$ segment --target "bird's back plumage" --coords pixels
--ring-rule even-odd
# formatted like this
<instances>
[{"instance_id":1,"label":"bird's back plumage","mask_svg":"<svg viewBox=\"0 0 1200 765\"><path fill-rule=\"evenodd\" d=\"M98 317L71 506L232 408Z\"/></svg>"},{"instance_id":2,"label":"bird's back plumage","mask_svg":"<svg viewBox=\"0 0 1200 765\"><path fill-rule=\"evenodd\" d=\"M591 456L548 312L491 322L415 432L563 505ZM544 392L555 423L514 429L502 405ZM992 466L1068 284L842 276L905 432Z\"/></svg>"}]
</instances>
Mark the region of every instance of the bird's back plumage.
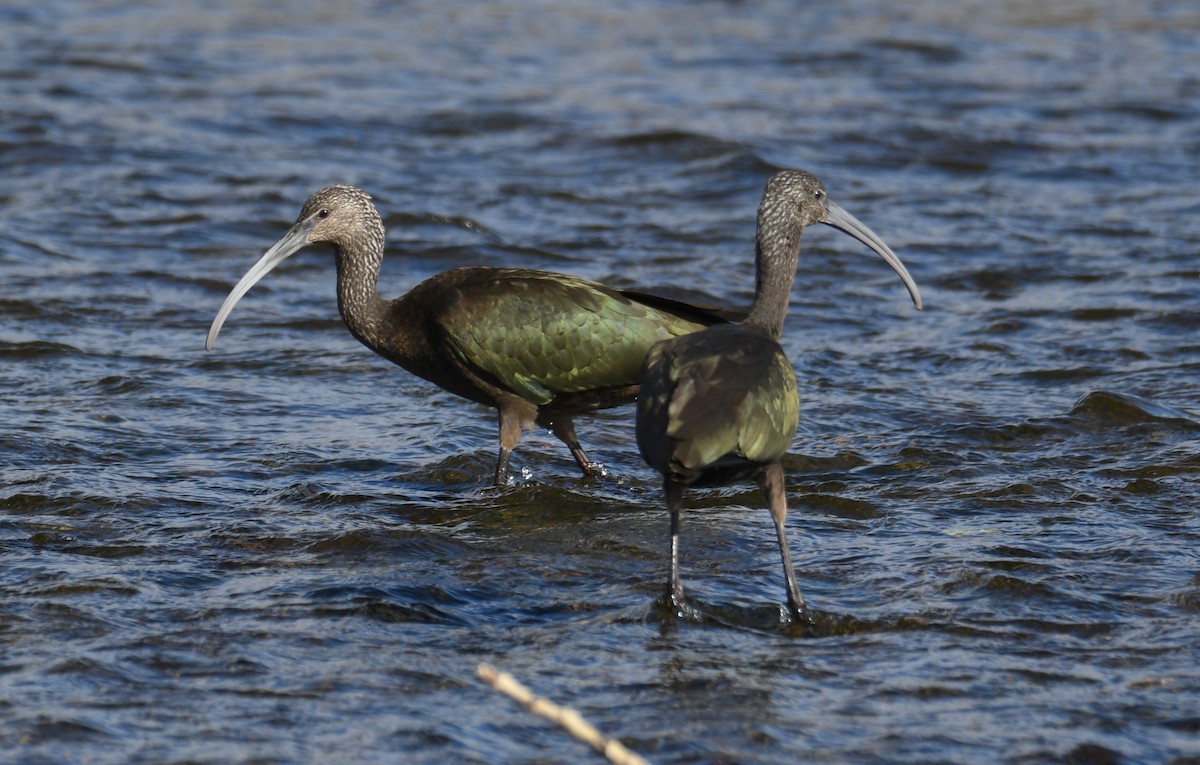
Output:
<instances>
[{"instance_id":1,"label":"bird's back plumage","mask_svg":"<svg viewBox=\"0 0 1200 765\"><path fill-rule=\"evenodd\" d=\"M415 287L403 300L405 312L420 307L430 344L452 357L462 371L539 406L551 405L559 398L592 391L637 385L640 366L648 348L660 340L684 335L707 326L694 319L708 319L707 324L723 320L698 311L689 319L639 301L603 285L563 274L525 269L461 268L442 273Z\"/></svg>"},{"instance_id":2,"label":"bird's back plumage","mask_svg":"<svg viewBox=\"0 0 1200 765\"><path fill-rule=\"evenodd\" d=\"M762 466L781 458L794 437L799 419L798 388L792 367L777 342L752 329L739 325L724 325L656 344L644 362L638 408L638 446L649 465L683 484L724 482L740 474L749 475Z\"/></svg>"}]
</instances>

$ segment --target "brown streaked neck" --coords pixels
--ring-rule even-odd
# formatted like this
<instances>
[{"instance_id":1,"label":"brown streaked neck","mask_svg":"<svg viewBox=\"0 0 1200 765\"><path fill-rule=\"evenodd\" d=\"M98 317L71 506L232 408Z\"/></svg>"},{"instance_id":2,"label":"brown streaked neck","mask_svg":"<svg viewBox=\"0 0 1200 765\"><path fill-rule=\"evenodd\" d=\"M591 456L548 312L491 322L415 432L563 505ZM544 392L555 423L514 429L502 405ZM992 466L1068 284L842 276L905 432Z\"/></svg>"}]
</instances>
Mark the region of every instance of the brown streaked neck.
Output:
<instances>
[{"instance_id":1,"label":"brown streaked neck","mask_svg":"<svg viewBox=\"0 0 1200 765\"><path fill-rule=\"evenodd\" d=\"M787 313L796 272L802 228L784 221L773 221L768 215L760 215L756 251L756 284L754 300L748 316L742 324L758 330L775 340L781 336Z\"/></svg>"},{"instance_id":2,"label":"brown streaked neck","mask_svg":"<svg viewBox=\"0 0 1200 765\"><path fill-rule=\"evenodd\" d=\"M384 249L384 228L377 214L364 221L362 228L341 238L334 244L337 270L337 290L339 311L353 335L367 346L374 347L381 343L385 338L384 325L390 303L378 294L378 282Z\"/></svg>"}]
</instances>

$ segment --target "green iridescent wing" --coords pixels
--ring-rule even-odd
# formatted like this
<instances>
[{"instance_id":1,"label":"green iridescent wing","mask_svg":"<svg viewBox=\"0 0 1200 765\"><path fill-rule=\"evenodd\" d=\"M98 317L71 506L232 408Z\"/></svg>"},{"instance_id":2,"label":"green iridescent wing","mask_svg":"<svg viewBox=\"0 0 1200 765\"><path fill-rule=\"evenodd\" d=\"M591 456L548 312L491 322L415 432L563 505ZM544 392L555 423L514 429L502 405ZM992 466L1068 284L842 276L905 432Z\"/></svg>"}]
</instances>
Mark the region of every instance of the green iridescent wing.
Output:
<instances>
[{"instance_id":1,"label":"green iridescent wing","mask_svg":"<svg viewBox=\"0 0 1200 765\"><path fill-rule=\"evenodd\" d=\"M697 331L702 325L642 304L601 285L560 274L522 271L501 271L457 286L457 300L442 311L437 322L458 360L535 404L546 405L560 394L637 384L640 365L649 347L659 340Z\"/></svg>"},{"instance_id":2,"label":"green iridescent wing","mask_svg":"<svg viewBox=\"0 0 1200 765\"><path fill-rule=\"evenodd\" d=\"M743 327L717 327L655 347L647 358L638 414L638 439L644 458L661 472L670 462L687 471L699 470L729 457L763 463L778 460L790 445L798 425L799 405L797 383L789 361L776 343Z\"/></svg>"}]
</instances>

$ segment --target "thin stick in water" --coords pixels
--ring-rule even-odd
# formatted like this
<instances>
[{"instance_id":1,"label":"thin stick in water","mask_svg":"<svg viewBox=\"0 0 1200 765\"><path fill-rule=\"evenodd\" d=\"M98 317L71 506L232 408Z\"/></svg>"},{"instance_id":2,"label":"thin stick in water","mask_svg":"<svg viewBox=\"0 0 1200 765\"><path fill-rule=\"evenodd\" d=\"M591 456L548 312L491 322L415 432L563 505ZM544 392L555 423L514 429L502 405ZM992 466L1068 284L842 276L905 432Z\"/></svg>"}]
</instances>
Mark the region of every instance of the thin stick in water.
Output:
<instances>
[{"instance_id":1,"label":"thin stick in water","mask_svg":"<svg viewBox=\"0 0 1200 765\"><path fill-rule=\"evenodd\" d=\"M586 743L616 765L649 765L647 760L627 748L617 739L606 737L573 709L560 706L545 698L537 696L508 673L499 671L487 664L480 664L477 668L478 676L496 690L509 696L530 711L564 728L574 737Z\"/></svg>"}]
</instances>

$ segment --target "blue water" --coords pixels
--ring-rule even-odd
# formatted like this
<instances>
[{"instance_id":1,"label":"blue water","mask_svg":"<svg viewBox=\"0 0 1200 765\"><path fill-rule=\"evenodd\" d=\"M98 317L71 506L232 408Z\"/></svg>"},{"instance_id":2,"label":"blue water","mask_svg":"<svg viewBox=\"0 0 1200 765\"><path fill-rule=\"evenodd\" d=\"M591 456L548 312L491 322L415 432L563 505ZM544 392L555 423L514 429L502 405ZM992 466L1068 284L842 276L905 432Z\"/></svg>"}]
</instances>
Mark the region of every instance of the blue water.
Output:
<instances>
[{"instance_id":1,"label":"blue water","mask_svg":"<svg viewBox=\"0 0 1200 765\"><path fill-rule=\"evenodd\" d=\"M584 716L655 763L1187 763L1200 761L1200 340L1200 10L1181 0L970 3L588 2L208 4L204 6L53 1L0 9L0 705L0 761L18 763L599 762L598 756L477 681L474 668L487 661ZM629 406L579 420L581 439L610 475L586 481L551 434L527 433L514 457L515 485L492 490L496 417L381 360L351 338L338 318L328 251L301 252L246 295L207 354L203 335L231 285L291 224L308 194L329 183L353 183L372 193L388 225L385 296L456 265L530 266L741 308L751 299L754 212L765 178L778 167L804 167L898 252L921 287L927 308L918 314L890 270L856 242L822 226L808 232L783 342L802 384L802 425L787 460L791 545L801 586L817 617L811 636L779 622L783 585L770 519L751 485L693 492L683 521L683 578L704 619L679 621L663 610L668 527L657 478L638 458Z\"/></svg>"}]
</instances>

